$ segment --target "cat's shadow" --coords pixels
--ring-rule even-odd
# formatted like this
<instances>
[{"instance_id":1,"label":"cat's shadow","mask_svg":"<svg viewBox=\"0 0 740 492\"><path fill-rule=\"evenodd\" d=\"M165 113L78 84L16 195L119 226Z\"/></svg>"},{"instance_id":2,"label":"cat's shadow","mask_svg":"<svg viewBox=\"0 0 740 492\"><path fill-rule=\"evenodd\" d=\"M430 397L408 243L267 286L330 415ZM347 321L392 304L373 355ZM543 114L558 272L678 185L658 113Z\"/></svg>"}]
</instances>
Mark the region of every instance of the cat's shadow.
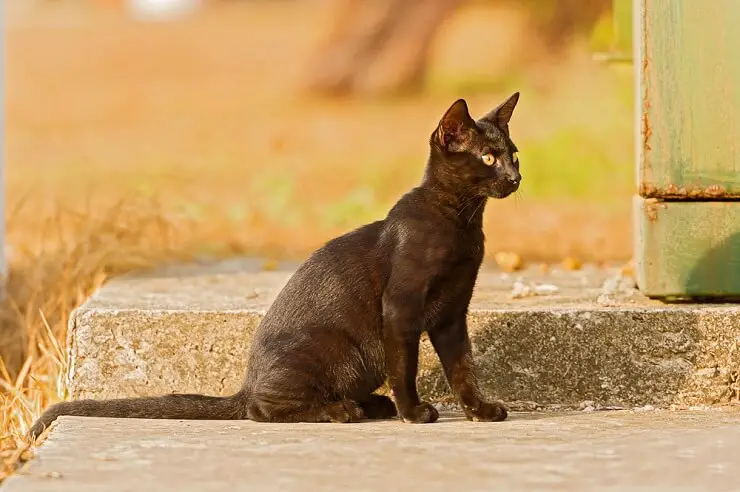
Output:
<instances>
[{"instance_id":1,"label":"cat's shadow","mask_svg":"<svg viewBox=\"0 0 740 492\"><path fill-rule=\"evenodd\" d=\"M498 422L498 424L504 424L511 421L519 421L549 419L578 415L584 413L577 411L564 411L562 412L510 412L506 420L502 422ZM471 422L467 420L463 413L459 412L441 412L439 419L434 425L455 424L462 422L468 422L472 425L476 425L481 423L475 422ZM397 422L400 420L397 418L379 420L365 419L356 424L384 422ZM613 413L617 411L611 411L608 413Z\"/></svg>"},{"instance_id":2,"label":"cat's shadow","mask_svg":"<svg viewBox=\"0 0 740 492\"><path fill-rule=\"evenodd\" d=\"M576 411L565 411L563 412L509 412L506 420L499 423L503 423L511 421L532 420L550 419L576 415L583 413ZM469 422L464 415L464 414L456 412L442 412L438 421L438 423L450 423ZM471 424L478 424L475 422L471 422Z\"/></svg>"}]
</instances>

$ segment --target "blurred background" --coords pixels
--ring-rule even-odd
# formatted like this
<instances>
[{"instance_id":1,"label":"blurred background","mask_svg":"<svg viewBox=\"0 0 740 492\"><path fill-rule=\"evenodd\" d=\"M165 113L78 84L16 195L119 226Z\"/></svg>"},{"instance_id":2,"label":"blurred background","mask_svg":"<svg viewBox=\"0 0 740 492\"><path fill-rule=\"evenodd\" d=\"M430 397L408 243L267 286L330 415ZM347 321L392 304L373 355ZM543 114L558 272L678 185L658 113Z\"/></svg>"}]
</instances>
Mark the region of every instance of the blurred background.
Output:
<instances>
[{"instance_id":1,"label":"blurred background","mask_svg":"<svg viewBox=\"0 0 740 492\"><path fill-rule=\"evenodd\" d=\"M516 90L522 94L510 127L520 153L523 184L517 196L489 203L486 214L487 253L491 259L504 252L516 262L625 262L631 257L631 201L633 189L634 134L632 65L620 61L619 30L610 0L6 0L7 79L6 94L6 211L9 258L8 294L3 302L1 344L5 435L21 432L31 416L52 399L63 396L64 338L69 311L108 277L168 261L247 254L271 259L302 258L330 238L383 215L399 196L420 181L432 131L448 106L458 97L466 97L474 117L484 114ZM12 439L3 441L4 458L20 454Z\"/></svg>"}]
</instances>

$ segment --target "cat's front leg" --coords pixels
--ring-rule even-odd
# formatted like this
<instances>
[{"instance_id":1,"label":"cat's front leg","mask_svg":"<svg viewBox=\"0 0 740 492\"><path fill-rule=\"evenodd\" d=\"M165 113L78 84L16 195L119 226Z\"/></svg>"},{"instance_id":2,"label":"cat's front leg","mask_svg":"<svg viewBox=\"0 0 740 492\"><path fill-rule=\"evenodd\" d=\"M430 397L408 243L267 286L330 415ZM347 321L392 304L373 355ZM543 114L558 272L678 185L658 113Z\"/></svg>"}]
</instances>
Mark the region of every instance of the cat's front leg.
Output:
<instances>
[{"instance_id":1,"label":"cat's front leg","mask_svg":"<svg viewBox=\"0 0 740 492\"><path fill-rule=\"evenodd\" d=\"M391 289L383 298L383 319L384 345L388 380L399 415L403 421L413 423L432 423L438 419L438 411L429 403L420 401L417 391L416 382L420 338L422 329L420 321L424 318L421 309L422 303L416 299L418 292L405 292Z\"/></svg>"},{"instance_id":2,"label":"cat's front leg","mask_svg":"<svg viewBox=\"0 0 740 492\"><path fill-rule=\"evenodd\" d=\"M471 347L464 315L459 318L449 323L441 324L428 331L429 337L439 357L452 391L456 395L467 418L474 421L501 421L507 418L507 408L500 402L487 402L482 399L477 382Z\"/></svg>"}]
</instances>

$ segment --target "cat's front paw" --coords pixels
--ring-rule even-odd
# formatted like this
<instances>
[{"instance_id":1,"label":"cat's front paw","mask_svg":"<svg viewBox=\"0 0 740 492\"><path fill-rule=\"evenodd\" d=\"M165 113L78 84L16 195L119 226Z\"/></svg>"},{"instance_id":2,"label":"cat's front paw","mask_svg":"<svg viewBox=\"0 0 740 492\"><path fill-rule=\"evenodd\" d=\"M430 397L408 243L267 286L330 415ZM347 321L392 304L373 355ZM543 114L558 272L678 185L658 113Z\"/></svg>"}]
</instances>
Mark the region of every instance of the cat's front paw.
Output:
<instances>
[{"instance_id":1,"label":"cat's front paw","mask_svg":"<svg viewBox=\"0 0 740 492\"><path fill-rule=\"evenodd\" d=\"M405 412L402 416L402 420L407 423L432 423L437 421L439 417L438 411L430 403L424 402L413 408L409 412Z\"/></svg>"},{"instance_id":2,"label":"cat's front paw","mask_svg":"<svg viewBox=\"0 0 740 492\"><path fill-rule=\"evenodd\" d=\"M503 421L507 418L508 412L506 406L501 403L497 402L490 403L486 402L480 402L476 408L465 408L464 410L467 418L472 421L493 422Z\"/></svg>"}]
</instances>

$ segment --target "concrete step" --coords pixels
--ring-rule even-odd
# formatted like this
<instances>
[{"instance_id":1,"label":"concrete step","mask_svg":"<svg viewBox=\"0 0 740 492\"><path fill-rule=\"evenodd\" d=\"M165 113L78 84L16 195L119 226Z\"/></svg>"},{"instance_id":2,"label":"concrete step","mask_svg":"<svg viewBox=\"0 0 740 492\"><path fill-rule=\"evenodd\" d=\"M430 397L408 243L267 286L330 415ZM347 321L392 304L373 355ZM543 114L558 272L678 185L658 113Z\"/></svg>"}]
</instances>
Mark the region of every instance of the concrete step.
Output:
<instances>
[{"instance_id":1,"label":"concrete step","mask_svg":"<svg viewBox=\"0 0 740 492\"><path fill-rule=\"evenodd\" d=\"M341 491L416 490L447 492L457 490L482 491L498 490L513 491L737 491L740 466L740 412L736 411L569 412L512 413L507 421L499 423L470 423L457 414L443 414L438 424L408 425L395 420L350 424L265 424L246 421L167 421L61 417L26 471L5 481L2 492L88 492L191 491L206 492L265 491Z\"/></svg>"},{"instance_id":2,"label":"concrete step","mask_svg":"<svg viewBox=\"0 0 740 492\"><path fill-rule=\"evenodd\" d=\"M645 298L627 285L617 286L613 270L588 267L576 272L554 269L546 273L532 269L510 275L486 267L481 273L469 314L469 324L482 387L488 395L520 406L573 405L590 399L597 405L694 405L722 403L740 400L740 305L665 304ZM296 266L289 263L271 271L264 271L260 260L240 260L221 263L175 267L147 275L120 278L107 284L74 313L70 323L68 383L72 398L103 398L165 394L173 391L223 395L233 393L241 384L251 337L273 298ZM448 389L430 343L424 341L421 352L420 390L424 397L438 401L446 398ZM556 294L511 299L512 286L519 275L527 282L552 284L560 288Z\"/></svg>"}]
</instances>

